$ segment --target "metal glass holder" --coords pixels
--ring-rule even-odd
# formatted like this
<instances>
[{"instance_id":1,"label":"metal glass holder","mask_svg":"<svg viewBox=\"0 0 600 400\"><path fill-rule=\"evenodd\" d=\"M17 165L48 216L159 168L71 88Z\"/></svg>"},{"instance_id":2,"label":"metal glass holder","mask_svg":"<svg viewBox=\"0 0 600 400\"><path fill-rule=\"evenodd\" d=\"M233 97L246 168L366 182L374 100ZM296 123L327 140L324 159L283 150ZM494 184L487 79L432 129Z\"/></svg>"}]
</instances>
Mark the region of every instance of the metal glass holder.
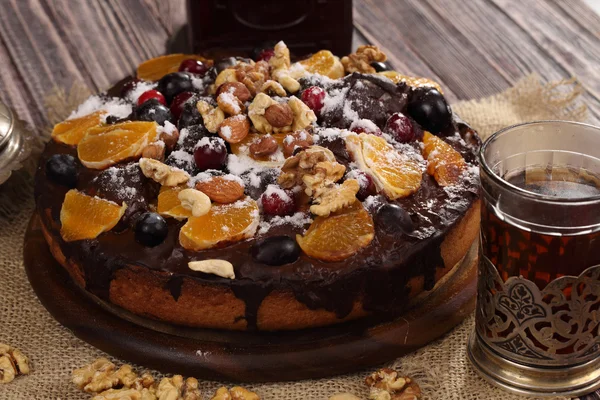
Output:
<instances>
[{"instance_id":1,"label":"metal glass holder","mask_svg":"<svg viewBox=\"0 0 600 400\"><path fill-rule=\"evenodd\" d=\"M0 102L0 184L4 183L11 176L12 172L22 167L22 162L30 155L31 151L30 142L29 144L30 134L25 130L24 123L20 121L6 105Z\"/></svg>"}]
</instances>

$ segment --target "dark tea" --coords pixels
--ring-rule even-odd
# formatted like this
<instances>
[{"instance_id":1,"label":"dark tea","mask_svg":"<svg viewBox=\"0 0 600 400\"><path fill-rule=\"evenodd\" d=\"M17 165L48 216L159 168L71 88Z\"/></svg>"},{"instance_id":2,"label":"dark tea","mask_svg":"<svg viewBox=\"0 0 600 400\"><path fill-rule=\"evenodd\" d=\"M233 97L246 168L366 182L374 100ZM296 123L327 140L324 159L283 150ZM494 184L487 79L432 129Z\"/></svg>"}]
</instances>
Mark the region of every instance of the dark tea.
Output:
<instances>
[{"instance_id":1,"label":"dark tea","mask_svg":"<svg viewBox=\"0 0 600 400\"><path fill-rule=\"evenodd\" d=\"M492 204L485 201L482 211L482 244L484 253L498 269L503 280L507 280L510 276L521 276L535 282L541 290L550 282L564 275L572 275L577 276L589 267L600 264L600 230L593 232L584 232L572 235L545 233L539 233L531 229L526 229L513 222L508 222L506 217L498 214ZM600 196L600 178L588 170L556 166L550 169L537 166L506 174L503 178L509 183L528 192L549 197L574 200ZM571 216L574 223L584 222L593 216L582 215L576 210L570 210ZM542 212L533 207L531 213ZM548 221L552 221L552 215L548 215Z\"/></svg>"},{"instance_id":2,"label":"dark tea","mask_svg":"<svg viewBox=\"0 0 600 400\"><path fill-rule=\"evenodd\" d=\"M483 144L480 155L480 170L482 210L475 333L469 339L468 356L478 372L489 381L516 393L532 395L576 397L600 388L600 128L580 123L561 121L541 121L509 127L493 135Z\"/></svg>"}]
</instances>

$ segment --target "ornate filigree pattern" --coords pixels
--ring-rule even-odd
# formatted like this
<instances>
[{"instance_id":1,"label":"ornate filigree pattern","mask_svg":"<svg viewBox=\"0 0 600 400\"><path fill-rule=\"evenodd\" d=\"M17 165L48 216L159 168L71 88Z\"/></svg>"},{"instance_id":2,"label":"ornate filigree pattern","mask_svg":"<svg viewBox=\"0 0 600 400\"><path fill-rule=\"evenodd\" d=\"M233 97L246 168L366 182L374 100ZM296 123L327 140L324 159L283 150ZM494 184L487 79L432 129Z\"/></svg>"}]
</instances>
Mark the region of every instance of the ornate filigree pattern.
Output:
<instances>
[{"instance_id":1,"label":"ornate filigree pattern","mask_svg":"<svg viewBox=\"0 0 600 400\"><path fill-rule=\"evenodd\" d=\"M480 260L478 288L477 331L481 339L492 348L503 356L518 362L549 366L565 366L588 361L600 355L600 265L588 268L579 277L563 276L551 282L541 291L535 283L521 277L510 277L505 283L501 278L496 267L482 254Z\"/></svg>"}]
</instances>

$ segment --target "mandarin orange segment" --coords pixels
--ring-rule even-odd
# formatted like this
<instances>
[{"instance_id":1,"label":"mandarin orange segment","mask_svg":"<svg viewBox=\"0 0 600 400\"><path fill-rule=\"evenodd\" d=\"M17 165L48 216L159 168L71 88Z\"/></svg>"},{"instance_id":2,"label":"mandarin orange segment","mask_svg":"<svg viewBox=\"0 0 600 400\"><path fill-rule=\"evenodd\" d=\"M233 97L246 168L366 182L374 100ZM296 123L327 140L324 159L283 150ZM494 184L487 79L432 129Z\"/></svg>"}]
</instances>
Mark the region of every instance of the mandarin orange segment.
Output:
<instances>
[{"instance_id":1,"label":"mandarin orange segment","mask_svg":"<svg viewBox=\"0 0 600 400\"><path fill-rule=\"evenodd\" d=\"M338 57L334 56L329 50L321 50L305 60L300 61L300 64L310 73L315 73L326 76L332 79L337 79L344 76L344 68Z\"/></svg>"},{"instance_id":2,"label":"mandarin orange segment","mask_svg":"<svg viewBox=\"0 0 600 400\"><path fill-rule=\"evenodd\" d=\"M176 186L174 187L162 186L158 196L157 211L159 214L181 220L192 217L192 211L183 207L178 197L180 191L187 188L187 186Z\"/></svg>"},{"instance_id":3,"label":"mandarin orange segment","mask_svg":"<svg viewBox=\"0 0 600 400\"><path fill-rule=\"evenodd\" d=\"M158 126L156 122L134 121L130 121L121 123L88 129L86 134L80 142L77 149L79 158L83 165L92 169L103 169L126 159L141 156L142 151L146 145L156 139Z\"/></svg>"},{"instance_id":4,"label":"mandarin orange segment","mask_svg":"<svg viewBox=\"0 0 600 400\"><path fill-rule=\"evenodd\" d=\"M258 226L259 220L259 211L257 202L248 197L234 203L228 204L214 204L208 213L199 217L191 217L181 229L179 237L180 244L186 249L197 251L214 247L218 245L239 241L253 236Z\"/></svg>"},{"instance_id":5,"label":"mandarin orange segment","mask_svg":"<svg viewBox=\"0 0 600 400\"><path fill-rule=\"evenodd\" d=\"M297 235L296 240L304 252L309 256L320 260L332 262L344 260L370 244L374 237L374 226L372 218L359 201L339 212L331 214L327 217L316 217L304 236Z\"/></svg>"},{"instance_id":6,"label":"mandarin orange segment","mask_svg":"<svg viewBox=\"0 0 600 400\"><path fill-rule=\"evenodd\" d=\"M440 186L449 186L459 182L461 174L466 167L466 163L462 155L453 148L447 143L438 137L425 130L423 139L424 145L423 152L423 156L427 161L427 172L432 175Z\"/></svg>"},{"instance_id":7,"label":"mandarin orange segment","mask_svg":"<svg viewBox=\"0 0 600 400\"><path fill-rule=\"evenodd\" d=\"M124 203L120 206L112 202L96 197L89 196L80 192L75 189L67 191L60 213L61 228L60 232L63 239L68 242L78 240L89 239L93 239L103 232L111 230L119 221L123 215L128 205Z\"/></svg>"},{"instance_id":8,"label":"mandarin orange segment","mask_svg":"<svg viewBox=\"0 0 600 400\"><path fill-rule=\"evenodd\" d=\"M170 73L178 71L180 66L181 62L187 59L195 59L204 62L208 62L205 58L197 55L183 54L179 53L177 54L172 54L156 57L143 62L137 67L137 78L144 80L155 81Z\"/></svg>"},{"instance_id":9,"label":"mandarin orange segment","mask_svg":"<svg viewBox=\"0 0 600 400\"><path fill-rule=\"evenodd\" d=\"M433 87L441 93L443 93L440 85L436 82L427 78L404 75L396 71L390 71L384 71L377 73L384 76L390 79L395 83L404 82L409 86L414 87Z\"/></svg>"},{"instance_id":10,"label":"mandarin orange segment","mask_svg":"<svg viewBox=\"0 0 600 400\"><path fill-rule=\"evenodd\" d=\"M104 111L98 111L79 118L76 118L64 121L54 126L51 136L55 141L70 145L78 145L88 129L102 125L101 118L107 113Z\"/></svg>"},{"instance_id":11,"label":"mandarin orange segment","mask_svg":"<svg viewBox=\"0 0 600 400\"><path fill-rule=\"evenodd\" d=\"M419 163L415 160L402 155L390 144L384 138L373 135L363 133L358 136L349 136L346 140L348 147L359 167L369 173L373 178L374 182L379 190L384 192L386 196L392 200L408 196L416 191L420 188L422 177L422 172Z\"/></svg>"}]
</instances>

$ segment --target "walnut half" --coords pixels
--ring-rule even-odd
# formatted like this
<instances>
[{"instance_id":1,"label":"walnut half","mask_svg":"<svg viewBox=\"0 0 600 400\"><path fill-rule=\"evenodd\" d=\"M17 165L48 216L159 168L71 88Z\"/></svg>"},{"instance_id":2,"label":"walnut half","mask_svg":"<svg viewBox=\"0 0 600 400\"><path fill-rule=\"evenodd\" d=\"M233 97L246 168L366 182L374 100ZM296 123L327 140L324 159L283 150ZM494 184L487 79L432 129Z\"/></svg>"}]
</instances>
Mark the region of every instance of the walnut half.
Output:
<instances>
[{"instance_id":1,"label":"walnut half","mask_svg":"<svg viewBox=\"0 0 600 400\"><path fill-rule=\"evenodd\" d=\"M374 400L417 400L421 398L421 390L417 383L413 381L410 377L403 377L395 370L388 368L383 368L369 375L365 380L365 384L370 387L370 394L369 399Z\"/></svg>"},{"instance_id":2,"label":"walnut half","mask_svg":"<svg viewBox=\"0 0 600 400\"><path fill-rule=\"evenodd\" d=\"M13 379L19 375L24 375L29 374L30 370L28 358L19 350L8 345L0 343L0 384L5 383L10 383Z\"/></svg>"},{"instance_id":3,"label":"walnut half","mask_svg":"<svg viewBox=\"0 0 600 400\"><path fill-rule=\"evenodd\" d=\"M359 46L356 52L342 58L341 62L347 74L348 73L358 72L365 73L375 73L376 71L370 64L376 61L379 62L386 62L387 56L378 47L370 45L362 45L364 46Z\"/></svg>"}]
</instances>

